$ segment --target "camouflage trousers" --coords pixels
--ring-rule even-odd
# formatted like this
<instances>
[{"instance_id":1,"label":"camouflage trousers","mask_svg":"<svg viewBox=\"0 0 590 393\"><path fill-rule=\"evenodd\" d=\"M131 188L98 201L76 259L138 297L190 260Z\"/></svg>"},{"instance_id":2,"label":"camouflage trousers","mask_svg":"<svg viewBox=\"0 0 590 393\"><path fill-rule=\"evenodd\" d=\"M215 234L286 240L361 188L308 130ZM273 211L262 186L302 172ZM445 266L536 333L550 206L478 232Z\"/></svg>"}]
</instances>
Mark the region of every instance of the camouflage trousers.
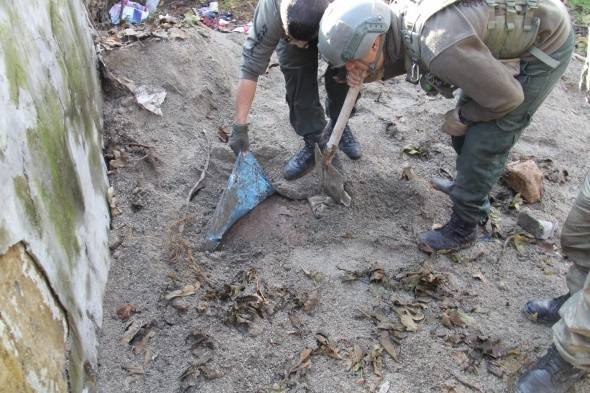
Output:
<instances>
[{"instance_id":1,"label":"camouflage trousers","mask_svg":"<svg viewBox=\"0 0 590 393\"><path fill-rule=\"evenodd\" d=\"M487 218L490 210L489 193L502 174L511 150L532 120L533 116L544 101L567 68L574 48L574 35L572 30L564 45L549 55L560 63L555 69L538 60L520 61L520 74L516 77L522 86L525 100L516 108L499 119L474 124L468 128L466 135L452 138L453 146L458 155L456 164L457 174L450 196L455 212L464 220L474 224ZM472 98L462 93L457 106L462 106Z\"/></svg>"},{"instance_id":2,"label":"camouflage trousers","mask_svg":"<svg viewBox=\"0 0 590 393\"><path fill-rule=\"evenodd\" d=\"M573 263L567 274L567 285L572 295L559 311L561 318L553 327L554 342L561 356L576 367L590 371L590 237L590 171L586 177L579 194L564 224L561 237L562 252L569 257Z\"/></svg>"},{"instance_id":3,"label":"camouflage trousers","mask_svg":"<svg viewBox=\"0 0 590 393\"><path fill-rule=\"evenodd\" d=\"M344 83L338 83L334 78L338 76L345 79L346 70L328 67L324 76L324 84L326 92L325 111L320 101L318 81L318 59L317 38L308 43L308 47L302 48L289 44L285 39L281 39L276 50L277 56L279 60L280 68L285 80L286 100L289 107L289 118L291 125L297 134L301 136L317 133L323 131L326 125L325 113L334 123L338 117L348 91L348 85ZM352 115L356 111L353 107Z\"/></svg>"}]
</instances>

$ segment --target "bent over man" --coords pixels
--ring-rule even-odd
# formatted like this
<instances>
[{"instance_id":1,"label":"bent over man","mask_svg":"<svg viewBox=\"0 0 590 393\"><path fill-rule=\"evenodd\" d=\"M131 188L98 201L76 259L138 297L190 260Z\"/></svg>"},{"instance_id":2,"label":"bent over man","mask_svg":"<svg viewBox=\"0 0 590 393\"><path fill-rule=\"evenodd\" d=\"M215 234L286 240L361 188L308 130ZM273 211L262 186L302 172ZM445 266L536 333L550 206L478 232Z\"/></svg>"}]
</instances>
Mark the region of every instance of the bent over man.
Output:
<instances>
[{"instance_id":1,"label":"bent over man","mask_svg":"<svg viewBox=\"0 0 590 393\"><path fill-rule=\"evenodd\" d=\"M327 129L323 108L319 99L317 78L318 64L317 38L319 22L328 4L328 0L260 0L256 7L252 27L243 46L242 59L235 100L235 111L234 122L229 140L230 146L235 153L248 150L249 144L247 120L255 94L259 76L266 72L273 51L277 51L281 70L285 78L286 92L286 100L289 106L290 122L296 133L304 139L304 147L288 161L284 169L285 179L293 180L305 175L315 164L314 147L316 143L323 145L328 141L320 137L325 128L329 136L334 126L345 98L348 88L345 83L339 83L333 78L338 75L339 69L328 69L325 76L325 86L327 93L326 111L330 119ZM347 125L338 147L351 159L358 159L361 155L360 146Z\"/></svg>"},{"instance_id":2,"label":"bent over man","mask_svg":"<svg viewBox=\"0 0 590 393\"><path fill-rule=\"evenodd\" d=\"M447 111L440 131L450 135L457 155L455 181L445 188L453 203L453 210L449 221L441 228L423 233L420 237L421 244L435 250L453 250L471 245L477 239L477 223L487 219L490 210L489 193L501 175L510 150L530 123L534 114L567 68L574 46L574 36L567 10L560 0L472 0L468 1L446 0L398 0L389 6L381 0L335 0L327 9L320 23L318 50L332 64L346 67L348 86L355 86L365 79L385 79L404 74L409 82L418 83L426 90L452 97L453 90L460 88L461 93L455 109Z\"/></svg>"}]
</instances>

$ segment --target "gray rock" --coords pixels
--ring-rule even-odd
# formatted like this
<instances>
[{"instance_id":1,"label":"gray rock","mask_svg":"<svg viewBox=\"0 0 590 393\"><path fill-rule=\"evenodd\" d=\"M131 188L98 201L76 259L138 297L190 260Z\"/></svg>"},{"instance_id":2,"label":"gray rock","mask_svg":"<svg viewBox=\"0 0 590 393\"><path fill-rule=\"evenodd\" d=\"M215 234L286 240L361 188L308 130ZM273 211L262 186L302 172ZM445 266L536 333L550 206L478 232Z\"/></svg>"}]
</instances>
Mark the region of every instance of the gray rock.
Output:
<instances>
[{"instance_id":1,"label":"gray rock","mask_svg":"<svg viewBox=\"0 0 590 393\"><path fill-rule=\"evenodd\" d=\"M517 221L517 225L536 238L545 240L553 236L554 233L557 226L557 223L552 222L534 217L529 212L524 211L519 214Z\"/></svg>"}]
</instances>

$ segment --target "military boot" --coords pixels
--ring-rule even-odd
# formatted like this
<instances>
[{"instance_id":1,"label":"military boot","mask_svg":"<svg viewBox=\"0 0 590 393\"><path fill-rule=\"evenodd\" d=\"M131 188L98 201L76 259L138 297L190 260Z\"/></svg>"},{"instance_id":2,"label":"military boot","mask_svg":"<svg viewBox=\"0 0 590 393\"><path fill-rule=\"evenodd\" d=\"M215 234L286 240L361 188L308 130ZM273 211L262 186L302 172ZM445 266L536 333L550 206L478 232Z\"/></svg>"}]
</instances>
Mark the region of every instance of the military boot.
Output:
<instances>
[{"instance_id":1,"label":"military boot","mask_svg":"<svg viewBox=\"0 0 590 393\"><path fill-rule=\"evenodd\" d=\"M455 184L453 180L451 180L440 178L434 177L436 178L432 178L430 182L432 187L433 188L446 194L449 195Z\"/></svg>"},{"instance_id":2,"label":"military boot","mask_svg":"<svg viewBox=\"0 0 590 393\"><path fill-rule=\"evenodd\" d=\"M536 321L543 324L548 324L552 325L560 319L559 310L564 303L572 296L569 293L552 299L533 299L526 302L523 308L525 313L529 316L536 316Z\"/></svg>"},{"instance_id":3,"label":"military boot","mask_svg":"<svg viewBox=\"0 0 590 393\"><path fill-rule=\"evenodd\" d=\"M552 345L544 356L538 359L537 361L525 374L520 377L515 386L516 393L564 393L576 382L585 376L586 372L575 367L563 359L558 352L554 344Z\"/></svg>"},{"instance_id":4,"label":"military boot","mask_svg":"<svg viewBox=\"0 0 590 393\"><path fill-rule=\"evenodd\" d=\"M348 125L346 125L343 131L343 133L339 142L339 149L343 151L350 159L355 160L359 159L362 155L360 143L356 139L353 135ZM322 140L325 140L325 144L329 140L335 125L334 121L330 120L330 121L326 127Z\"/></svg>"},{"instance_id":5,"label":"military boot","mask_svg":"<svg viewBox=\"0 0 590 393\"><path fill-rule=\"evenodd\" d=\"M304 142L304 147L296 154L289 159L284 168L283 174L286 180L295 180L307 174L315 166L315 145L317 142L322 150L325 146L326 142L324 142L321 133L317 133L313 134L310 134L303 136Z\"/></svg>"},{"instance_id":6,"label":"military boot","mask_svg":"<svg viewBox=\"0 0 590 393\"><path fill-rule=\"evenodd\" d=\"M423 233L420 237L420 243L427 248L439 251L450 251L460 249L471 245L477 238L477 223L469 223L462 219L453 211L450 220L441 228L433 230Z\"/></svg>"}]
</instances>

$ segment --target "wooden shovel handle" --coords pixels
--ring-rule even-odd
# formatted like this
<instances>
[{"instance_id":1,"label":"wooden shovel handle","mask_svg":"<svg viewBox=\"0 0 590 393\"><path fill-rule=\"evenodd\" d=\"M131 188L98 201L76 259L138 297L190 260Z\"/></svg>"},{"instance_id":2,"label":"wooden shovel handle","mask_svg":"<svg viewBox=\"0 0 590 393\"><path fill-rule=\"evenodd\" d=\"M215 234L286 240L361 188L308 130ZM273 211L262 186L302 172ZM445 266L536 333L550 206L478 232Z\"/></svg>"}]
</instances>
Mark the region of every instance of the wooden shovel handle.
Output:
<instances>
[{"instance_id":1,"label":"wooden shovel handle","mask_svg":"<svg viewBox=\"0 0 590 393\"><path fill-rule=\"evenodd\" d=\"M333 147L338 145L342 135L345 127L347 123L351 112L353 108L357 97L361 89L362 83L361 83L353 88L349 88L343 105L339 114L338 118L334 127L330 138L326 146L326 151L331 151Z\"/></svg>"}]
</instances>

